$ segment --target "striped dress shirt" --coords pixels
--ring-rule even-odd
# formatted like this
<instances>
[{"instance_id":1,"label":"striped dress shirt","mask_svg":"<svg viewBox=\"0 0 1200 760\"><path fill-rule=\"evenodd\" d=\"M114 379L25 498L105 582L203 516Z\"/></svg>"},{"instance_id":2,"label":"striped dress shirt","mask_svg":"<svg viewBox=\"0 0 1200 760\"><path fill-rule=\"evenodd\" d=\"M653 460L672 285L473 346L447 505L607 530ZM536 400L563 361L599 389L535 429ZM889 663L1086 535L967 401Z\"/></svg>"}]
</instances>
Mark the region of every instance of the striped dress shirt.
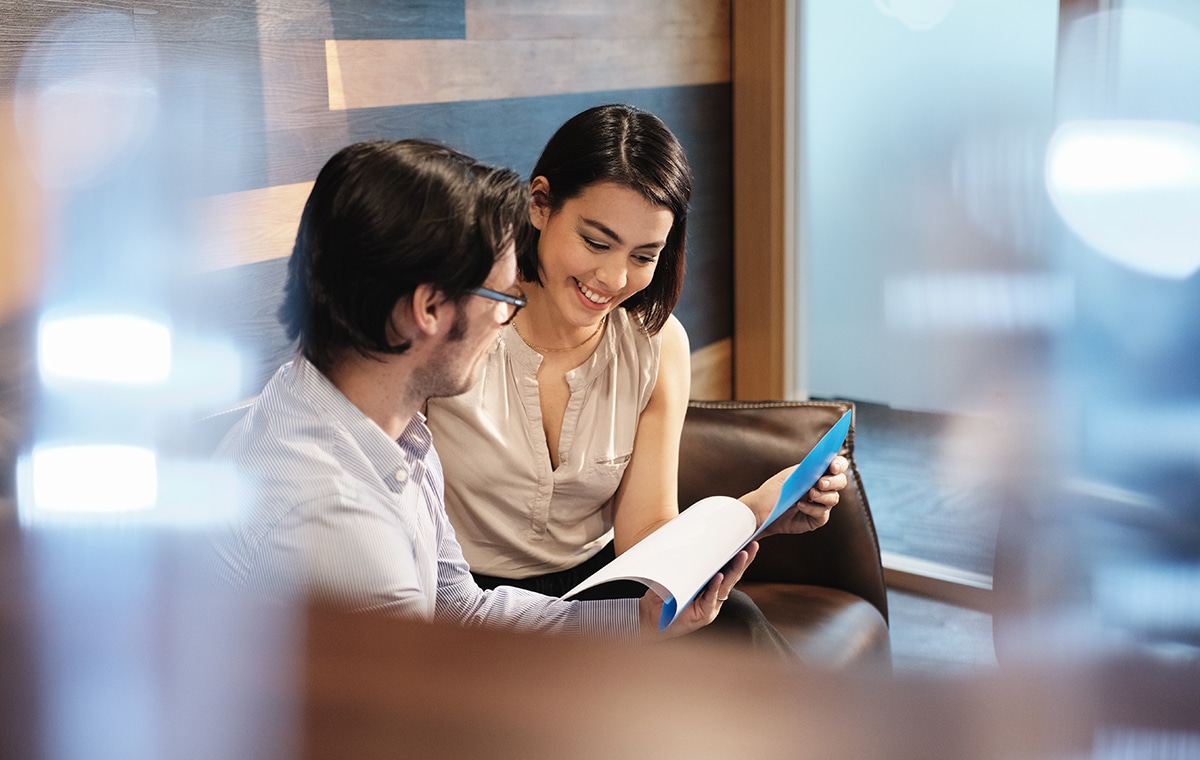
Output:
<instances>
[{"instance_id":1,"label":"striped dress shirt","mask_svg":"<svg viewBox=\"0 0 1200 760\"><path fill-rule=\"evenodd\" d=\"M249 496L243 520L217 543L222 572L232 584L284 600L303 598L357 610L474 625L635 639L638 633L638 600L563 601L507 586L485 592L474 582L445 511L442 467L423 416L417 413L396 442L352 404L314 365L300 357L279 369L252 406L219 446L215 457L233 463L245 479Z\"/></svg>"}]
</instances>

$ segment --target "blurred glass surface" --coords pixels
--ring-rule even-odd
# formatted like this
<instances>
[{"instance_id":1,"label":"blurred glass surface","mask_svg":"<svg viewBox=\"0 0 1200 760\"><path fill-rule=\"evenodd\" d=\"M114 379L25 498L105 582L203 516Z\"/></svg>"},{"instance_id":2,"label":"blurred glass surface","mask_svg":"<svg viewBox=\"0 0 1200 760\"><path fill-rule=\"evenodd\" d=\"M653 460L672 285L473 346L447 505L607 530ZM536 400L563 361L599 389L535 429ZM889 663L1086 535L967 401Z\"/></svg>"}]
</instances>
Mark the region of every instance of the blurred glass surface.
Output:
<instances>
[{"instance_id":1,"label":"blurred glass surface","mask_svg":"<svg viewBox=\"0 0 1200 760\"><path fill-rule=\"evenodd\" d=\"M805 272L810 393L886 403L904 409L946 411L989 422L963 448L943 454L968 482L996 487L1004 500L996 563L996 644L1002 659L1089 657L1131 650L1182 662L1200 659L1200 383L1200 4L1178 0L1127 0L1117 3L987 2L915 3L927 15L904 20L900 3L850 4L820 0L803 4L802 69ZM990 472L967 472L981 462Z\"/></svg>"},{"instance_id":2,"label":"blurred glass surface","mask_svg":"<svg viewBox=\"0 0 1200 760\"><path fill-rule=\"evenodd\" d=\"M16 379L35 386L20 389L23 428L11 437L20 448L14 485L24 567L13 577L29 581L28 618L35 639L36 707L31 707L41 758L122 758L270 756L291 745L277 736L275 724L258 734L245 698L232 685L251 671L269 680L290 655L288 615L254 609L219 585L209 565L209 532L238 517L239 483L192 441L191 425L200 415L240 400L242 358L229 336L206 332L197 318L194 279L209 231L195 218L194 201L240 160L238 142L217 139L223 126L241 119L241 71L210 47L174 45L168 58L129 12L61 13L28 45L12 92L11 135L4 159L28 171L15 196L33 196L39 237L22 237L15 260L37 262L8 307L31 325L29 358L37 365Z\"/></svg>"},{"instance_id":3,"label":"blurred glass surface","mask_svg":"<svg viewBox=\"0 0 1200 760\"><path fill-rule=\"evenodd\" d=\"M1055 132L1047 148L1046 184L1063 227L1055 241L1055 267L1076 279L1076 317L1070 328L1055 336L1053 374L1064 478L1059 484L1061 509L1044 516L1033 502L1026 509L1070 544L1067 552L1035 531L1028 548L1031 576L1043 565L1060 568L1066 579L1061 588L1029 581L1034 604L1062 614L1047 614L1047 626L1084 631L1103 648L1144 647L1168 657L1200 658L1200 625L1195 588L1200 565L1200 275L1200 99L1200 5L1166 0L1129 0L1115 8L1074 18L1062 33ZM1025 630L1013 630L1011 645L1021 647Z\"/></svg>"},{"instance_id":4,"label":"blurred glass surface","mask_svg":"<svg viewBox=\"0 0 1200 760\"><path fill-rule=\"evenodd\" d=\"M1042 177L1045 140L1052 128L1058 3L1052 0L958 2L902 0L861 3L815 0L801 4L801 224L806 242L806 271L801 274L798 308L807 312L808 392L817 397L838 396L886 403L909 410L975 412L1014 400L1012 377L1042 359L1038 351L1047 333L1071 318L1073 290L1070 280L1049 270L1049 232Z\"/></svg>"}]
</instances>

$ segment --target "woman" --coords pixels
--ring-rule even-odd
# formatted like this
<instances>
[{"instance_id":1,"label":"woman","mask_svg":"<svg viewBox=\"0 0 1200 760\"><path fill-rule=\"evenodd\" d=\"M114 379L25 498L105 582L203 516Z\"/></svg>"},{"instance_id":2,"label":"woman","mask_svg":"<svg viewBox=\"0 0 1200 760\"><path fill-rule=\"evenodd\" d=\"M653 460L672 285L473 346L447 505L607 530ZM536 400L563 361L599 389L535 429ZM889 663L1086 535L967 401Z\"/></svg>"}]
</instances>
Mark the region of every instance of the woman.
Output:
<instances>
[{"instance_id":1,"label":"woman","mask_svg":"<svg viewBox=\"0 0 1200 760\"><path fill-rule=\"evenodd\" d=\"M567 121L549 141L531 175L532 244L518 253L519 276L529 304L503 329L478 383L460 397L430 400L428 418L446 472L447 508L466 557L481 586L515 585L558 596L678 514L676 489L680 437L690 389L690 350L685 329L671 314L682 289L690 173L682 145L657 117L624 105L593 107ZM823 525L845 482L846 459L838 458L819 486L779 521L777 532L798 532ZM778 477L742 498L761 517L770 511L779 490Z\"/></svg>"}]
</instances>

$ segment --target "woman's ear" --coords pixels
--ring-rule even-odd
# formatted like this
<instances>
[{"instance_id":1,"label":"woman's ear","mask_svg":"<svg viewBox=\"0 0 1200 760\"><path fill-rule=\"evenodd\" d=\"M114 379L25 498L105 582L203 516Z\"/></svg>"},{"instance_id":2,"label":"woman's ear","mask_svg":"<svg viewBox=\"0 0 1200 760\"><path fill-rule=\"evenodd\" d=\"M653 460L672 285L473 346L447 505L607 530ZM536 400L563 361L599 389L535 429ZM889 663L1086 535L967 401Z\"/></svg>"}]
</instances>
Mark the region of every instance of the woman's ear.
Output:
<instances>
[{"instance_id":1,"label":"woman's ear","mask_svg":"<svg viewBox=\"0 0 1200 760\"><path fill-rule=\"evenodd\" d=\"M530 212L530 222L537 230L542 231L550 215L551 209L549 182L545 177L540 175L532 179L530 186L531 201Z\"/></svg>"}]
</instances>

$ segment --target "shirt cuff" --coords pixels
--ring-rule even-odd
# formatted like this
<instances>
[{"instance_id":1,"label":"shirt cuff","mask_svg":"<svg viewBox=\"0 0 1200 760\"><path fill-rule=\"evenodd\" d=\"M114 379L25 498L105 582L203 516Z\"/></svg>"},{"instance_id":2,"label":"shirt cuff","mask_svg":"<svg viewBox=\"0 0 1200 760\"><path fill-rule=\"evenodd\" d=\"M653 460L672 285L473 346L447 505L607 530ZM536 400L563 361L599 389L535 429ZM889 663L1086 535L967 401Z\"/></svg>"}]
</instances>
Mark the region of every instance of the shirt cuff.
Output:
<instances>
[{"instance_id":1,"label":"shirt cuff","mask_svg":"<svg viewBox=\"0 0 1200 760\"><path fill-rule=\"evenodd\" d=\"M586 600L577 602L580 606L581 634L590 638L611 638L626 641L637 641L640 635L639 600L635 598L604 600Z\"/></svg>"}]
</instances>

